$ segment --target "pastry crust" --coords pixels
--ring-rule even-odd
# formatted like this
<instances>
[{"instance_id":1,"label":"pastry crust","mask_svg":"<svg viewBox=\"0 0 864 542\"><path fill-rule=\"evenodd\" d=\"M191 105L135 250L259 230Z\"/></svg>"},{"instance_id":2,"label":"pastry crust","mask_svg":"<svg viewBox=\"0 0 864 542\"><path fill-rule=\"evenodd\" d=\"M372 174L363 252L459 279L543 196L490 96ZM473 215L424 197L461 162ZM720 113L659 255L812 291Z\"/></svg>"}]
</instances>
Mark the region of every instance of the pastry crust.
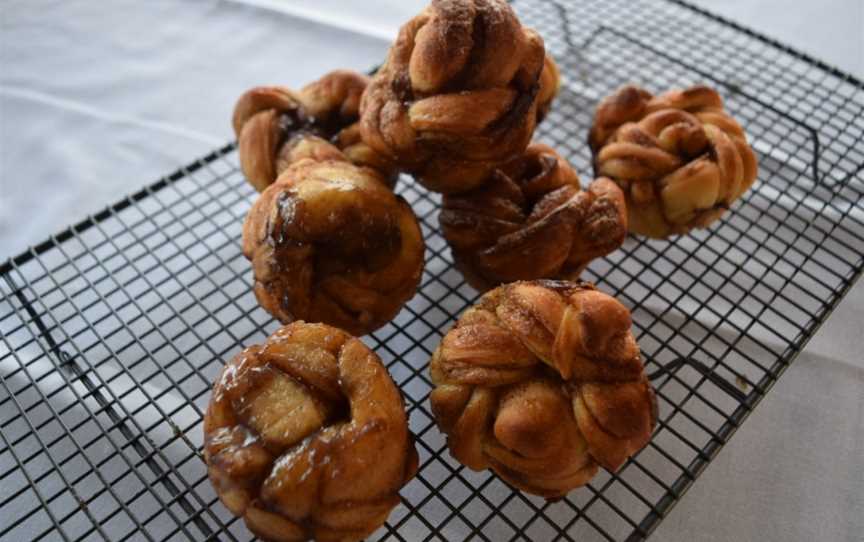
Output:
<instances>
[{"instance_id":1,"label":"pastry crust","mask_svg":"<svg viewBox=\"0 0 864 542\"><path fill-rule=\"evenodd\" d=\"M751 187L757 176L757 160L740 125L724 110L721 96L714 90L705 86L696 86L681 90L673 90L657 96L635 86L626 86L600 102L588 140L594 156L595 174L615 180L626 194L630 231L650 237L661 238L708 226L722 216L727 209Z\"/></svg>"},{"instance_id":2,"label":"pastry crust","mask_svg":"<svg viewBox=\"0 0 864 542\"><path fill-rule=\"evenodd\" d=\"M576 173L564 158L547 145L533 142L524 153L495 170L482 186L468 193L444 196L439 220L443 234L451 247L456 264L471 285L482 291L506 282L544 278L576 279L591 260L609 253L621 246L627 232L627 217L623 193L613 181L602 178L592 182L583 192Z\"/></svg>"},{"instance_id":3,"label":"pastry crust","mask_svg":"<svg viewBox=\"0 0 864 542\"><path fill-rule=\"evenodd\" d=\"M362 142L358 126L360 97L370 81L367 76L353 71L335 70L297 92L283 86L263 86L250 89L239 98L234 110L232 123L238 142L241 168L249 182L260 192L272 183L292 163L286 151L298 137L309 135L317 136L332 142L355 164L376 169L391 188L395 184L398 174L391 161Z\"/></svg>"},{"instance_id":4,"label":"pastry crust","mask_svg":"<svg viewBox=\"0 0 864 542\"><path fill-rule=\"evenodd\" d=\"M560 71L553 57L547 53L545 57L543 70L542 70L539 83L539 90L537 100L537 122L538 124L545 119L549 112L553 102L560 90L561 82L561 78Z\"/></svg>"},{"instance_id":5,"label":"pastry crust","mask_svg":"<svg viewBox=\"0 0 864 542\"><path fill-rule=\"evenodd\" d=\"M425 247L417 219L407 202L389 190L375 171L352 164L334 147L317 138L306 136L288 150L294 162L255 202L247 215L243 229L243 254L252 262L255 294L262 307L283 323L301 320L321 322L339 327L355 335L366 334L386 324L415 293L421 277Z\"/></svg>"},{"instance_id":6,"label":"pastry crust","mask_svg":"<svg viewBox=\"0 0 864 542\"><path fill-rule=\"evenodd\" d=\"M538 94L550 101L557 89L555 62L546 63L543 41L537 33L522 26L508 3L503 0L433 0L425 10L402 27L385 63L373 78L361 101L361 132L364 141L377 152L387 155L429 189L446 194L469 190L481 182L493 167L524 150L530 141L537 121ZM548 73L540 79L545 65Z\"/></svg>"},{"instance_id":7,"label":"pastry crust","mask_svg":"<svg viewBox=\"0 0 864 542\"><path fill-rule=\"evenodd\" d=\"M446 435L452 457L474 470L490 468L515 487L551 499L563 497L572 489L587 483L601 466L613 472L647 443L657 422L656 396L644 373L638 347L632 335L630 313L622 304L586 283L541 280L507 284L485 294L476 305L464 313L433 354L429 370L436 386L429 398L438 426Z\"/></svg>"},{"instance_id":8,"label":"pastry crust","mask_svg":"<svg viewBox=\"0 0 864 542\"><path fill-rule=\"evenodd\" d=\"M398 491L417 473L418 456L408 429L403 400L378 357L360 341L331 326L298 322L277 330L264 344L249 347L231 360L217 377L204 420L204 451L209 477L225 507L242 518L253 533L266 540L284 542L361 540L379 528L399 501Z\"/></svg>"}]
</instances>

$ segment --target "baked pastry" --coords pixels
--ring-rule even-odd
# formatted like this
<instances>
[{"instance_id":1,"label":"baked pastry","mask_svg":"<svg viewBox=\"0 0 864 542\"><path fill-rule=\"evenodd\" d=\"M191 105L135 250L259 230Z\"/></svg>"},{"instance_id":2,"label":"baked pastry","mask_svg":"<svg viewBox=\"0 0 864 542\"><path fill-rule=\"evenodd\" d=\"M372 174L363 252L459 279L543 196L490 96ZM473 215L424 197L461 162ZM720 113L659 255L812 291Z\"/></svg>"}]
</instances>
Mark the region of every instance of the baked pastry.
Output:
<instances>
[{"instance_id":1,"label":"baked pastry","mask_svg":"<svg viewBox=\"0 0 864 542\"><path fill-rule=\"evenodd\" d=\"M627 233L627 218L623 193L612 180L601 178L591 183L585 191L581 190L577 174L568 163L549 146L534 142L524 153L495 170L483 185L470 192L444 196L439 219L443 234L451 247L456 264L471 285L482 291L506 282L544 278L560 278L575 279L592 259L605 255L620 247Z\"/></svg>"},{"instance_id":2,"label":"baked pastry","mask_svg":"<svg viewBox=\"0 0 864 542\"><path fill-rule=\"evenodd\" d=\"M657 421L657 400L643 370L639 349L631 333L630 312L615 299L596 290L591 284L543 280L506 284L487 293L460 318L433 354L429 370L436 386L429 398L438 427L445 433L452 457L473 470L490 468L516 488L551 499L560 498L574 488L586 484L601 466L613 472L648 442Z\"/></svg>"},{"instance_id":3,"label":"baked pastry","mask_svg":"<svg viewBox=\"0 0 864 542\"><path fill-rule=\"evenodd\" d=\"M635 86L625 86L601 102L596 112L589 139L594 158L595 175L613 178L621 187L627 199L630 231L650 237L661 238L706 227L719 218L756 181L757 160L740 125L724 110L721 95L707 86L695 86L682 90L673 90L657 96Z\"/></svg>"},{"instance_id":4,"label":"baked pastry","mask_svg":"<svg viewBox=\"0 0 864 542\"><path fill-rule=\"evenodd\" d=\"M481 182L493 167L525 149L531 139L537 119L537 101L545 55L543 41L535 31L523 27L506 0L433 0L425 10L402 27L385 63L375 75L363 96L361 104L361 132L364 141L375 150L392 158L400 168L431 190L449 194L469 190ZM545 77L548 84L554 77Z\"/></svg>"},{"instance_id":5,"label":"baked pastry","mask_svg":"<svg viewBox=\"0 0 864 542\"><path fill-rule=\"evenodd\" d=\"M551 55L547 53L545 57L544 66L541 72L537 102L537 123L541 122L547 115L551 108L554 99L560 91L561 81L560 71L556 63Z\"/></svg>"},{"instance_id":6,"label":"baked pastry","mask_svg":"<svg viewBox=\"0 0 864 542\"><path fill-rule=\"evenodd\" d=\"M377 169L391 188L395 184L398 173L386 157L374 151L361 141L358 124L360 98L369 81L368 77L357 72L337 70L308 85L298 92L279 86L265 86L252 88L240 97L234 109L232 123L238 142L241 168L248 181L260 192L274 182L278 175L290 165L286 150L293 138L307 134L315 135L332 142L355 164Z\"/></svg>"},{"instance_id":7,"label":"baked pastry","mask_svg":"<svg viewBox=\"0 0 864 542\"><path fill-rule=\"evenodd\" d=\"M355 335L369 333L392 319L404 303L414 295L421 278L425 247L417 219L408 204L389 190L375 171L352 164L335 147L320 139L308 135L297 139L298 144L285 148L294 163L282 173L276 182L264 191L250 209L243 226L243 253L252 262L255 294L262 307L283 323L301 320L321 322L339 327Z\"/></svg>"},{"instance_id":8,"label":"baked pastry","mask_svg":"<svg viewBox=\"0 0 864 542\"><path fill-rule=\"evenodd\" d=\"M382 525L393 508L399 503L399 489L417 473L418 456L408 429L403 400L380 359L359 340L328 325L297 322L277 330L264 344L248 347L229 362L216 379L204 421L204 453L210 479L221 501L232 513L243 518L250 530L262 539L281 542L361 540Z\"/></svg>"}]
</instances>

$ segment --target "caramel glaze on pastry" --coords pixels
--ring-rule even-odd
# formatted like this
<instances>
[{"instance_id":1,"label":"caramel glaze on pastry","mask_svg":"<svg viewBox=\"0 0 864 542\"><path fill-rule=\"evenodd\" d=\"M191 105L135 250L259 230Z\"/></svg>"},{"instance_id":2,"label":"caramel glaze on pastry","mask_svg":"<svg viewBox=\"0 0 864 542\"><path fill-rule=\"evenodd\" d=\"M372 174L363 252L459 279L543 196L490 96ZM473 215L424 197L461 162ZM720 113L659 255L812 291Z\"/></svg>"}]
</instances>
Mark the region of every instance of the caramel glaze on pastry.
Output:
<instances>
[{"instance_id":1,"label":"caramel glaze on pastry","mask_svg":"<svg viewBox=\"0 0 864 542\"><path fill-rule=\"evenodd\" d=\"M703 85L681 90L673 90L657 96L635 86L626 86L602 101L597 110L588 141L594 154L595 174L614 179L624 191L628 203L630 231L655 238L685 233L694 228L706 227L719 218L755 181L757 174L757 160L740 125L723 108L722 99L716 91Z\"/></svg>"},{"instance_id":2,"label":"caramel glaze on pastry","mask_svg":"<svg viewBox=\"0 0 864 542\"><path fill-rule=\"evenodd\" d=\"M264 344L249 347L230 361L216 379L204 423L205 454L209 477L222 502L234 514L243 518L252 532L263 539L280 542L361 540L382 525L399 500L399 490L417 471L418 456L408 429L402 398L377 355L357 339L331 326L298 322L279 329Z\"/></svg>"},{"instance_id":3,"label":"caramel glaze on pastry","mask_svg":"<svg viewBox=\"0 0 864 542\"><path fill-rule=\"evenodd\" d=\"M256 297L263 308L284 323L300 320L322 322L342 328L355 335L369 333L392 319L404 303L415 294L422 273L424 245L418 222L409 205L389 190L374 170L353 165L333 146L314 136L305 136L285 151L296 161L255 202L247 215L243 229L243 253L252 262Z\"/></svg>"},{"instance_id":4,"label":"caramel glaze on pastry","mask_svg":"<svg viewBox=\"0 0 864 542\"><path fill-rule=\"evenodd\" d=\"M600 178L582 192L577 174L565 160L547 145L534 143L521 155L495 170L485 184L470 192L444 196L439 220L444 236L451 247L456 264L471 285L481 291L506 282L544 278L560 278L575 279L592 259L605 255L620 247L627 233L627 218L623 193L612 180Z\"/></svg>"},{"instance_id":5,"label":"caramel glaze on pastry","mask_svg":"<svg viewBox=\"0 0 864 542\"><path fill-rule=\"evenodd\" d=\"M253 88L242 95L236 104L233 116L233 128L238 139L241 168L250 183L260 192L270 185L291 163L286 151L294 137L309 134L319 136L332 142L355 164L377 169L391 188L396 183L397 172L391 161L362 142L358 123L360 98L370 79L364 75L351 71L337 70L308 85L298 92L279 86L265 86Z\"/></svg>"},{"instance_id":6,"label":"caramel glaze on pastry","mask_svg":"<svg viewBox=\"0 0 864 542\"><path fill-rule=\"evenodd\" d=\"M448 448L455 459L474 470L490 468L515 487L551 499L560 498L574 488L588 483L600 466L613 471L648 442L657 421L657 400L643 370L639 349L631 333L630 312L615 299L596 290L591 284L541 280L507 284L485 294L476 305L464 313L433 354L430 369L435 388L429 397L438 426L447 436Z\"/></svg>"},{"instance_id":7,"label":"caramel glaze on pastry","mask_svg":"<svg viewBox=\"0 0 864 542\"><path fill-rule=\"evenodd\" d=\"M480 183L494 166L523 151L530 141L536 123L538 94L554 95L554 90L539 90L545 55L543 42L537 33L523 27L506 0L434 0L425 10L402 27L385 63L373 78L361 101L361 131L364 141L377 151L390 157L429 189L444 193L466 191ZM550 85L557 80L552 73L541 79Z\"/></svg>"}]
</instances>

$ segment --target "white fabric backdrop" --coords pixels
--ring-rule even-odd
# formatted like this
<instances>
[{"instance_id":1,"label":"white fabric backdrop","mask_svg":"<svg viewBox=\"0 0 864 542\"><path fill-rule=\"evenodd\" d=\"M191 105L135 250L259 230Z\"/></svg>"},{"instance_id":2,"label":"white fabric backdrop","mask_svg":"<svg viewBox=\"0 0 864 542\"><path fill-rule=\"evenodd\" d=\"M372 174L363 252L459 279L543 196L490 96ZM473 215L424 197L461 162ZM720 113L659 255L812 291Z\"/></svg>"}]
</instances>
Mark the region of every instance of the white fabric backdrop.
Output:
<instances>
[{"instance_id":1,"label":"white fabric backdrop","mask_svg":"<svg viewBox=\"0 0 864 542\"><path fill-rule=\"evenodd\" d=\"M0 257L11 255L232 138L228 120L235 98L247 87L265 83L300 85L335 67L368 68L384 55L389 35L423 3L416 0L320 0L314 3L287 0L114 2L6 0L0 8ZM864 366L860 354L860 337L864 336L864 286L858 285L759 408L660 527L656 540L861 540L864 527ZM864 78L864 24L861 1L703 0L699 3L768 32Z\"/></svg>"}]
</instances>

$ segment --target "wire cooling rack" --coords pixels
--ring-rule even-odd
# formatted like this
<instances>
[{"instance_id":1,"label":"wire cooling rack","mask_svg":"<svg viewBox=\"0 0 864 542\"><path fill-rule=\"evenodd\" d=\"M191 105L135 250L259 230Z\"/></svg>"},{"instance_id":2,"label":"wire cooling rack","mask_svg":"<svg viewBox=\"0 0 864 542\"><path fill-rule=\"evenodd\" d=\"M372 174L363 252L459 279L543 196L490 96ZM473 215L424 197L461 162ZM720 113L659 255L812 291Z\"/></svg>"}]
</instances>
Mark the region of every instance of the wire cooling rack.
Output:
<instances>
[{"instance_id":1,"label":"wire cooling rack","mask_svg":"<svg viewBox=\"0 0 864 542\"><path fill-rule=\"evenodd\" d=\"M864 224L862 165L864 161L864 86L860 81L728 21L678 1L594 0L569 6L536 0L515 3L524 22L540 30L562 67L565 86L539 136L566 154L585 178L589 174L589 154L584 141L597 100L630 80L656 90L702 81L716 85L750 135L761 161L758 185L715 227L669 241L627 240L623 249L590 266L587 277L631 307L636 334L658 393L661 420L650 444L614 475L602 471L590 485L553 504L515 491L487 472L473 473L451 459L429 413L426 364L442 333L477 296L453 268L449 251L437 228L438 198L404 181L399 191L413 204L429 247L421 290L394 321L368 338L405 394L421 458L420 474L403 491L403 501L374 540L637 540L647 536L675 504L788 366L863 270ZM81 540L250 539L248 531L217 502L201 457L201 420L216 371L241 347L261 340L277 326L250 294L250 267L240 253L241 222L255 194L240 175L234 146L226 146L2 264L0 275L0 540Z\"/></svg>"}]
</instances>

